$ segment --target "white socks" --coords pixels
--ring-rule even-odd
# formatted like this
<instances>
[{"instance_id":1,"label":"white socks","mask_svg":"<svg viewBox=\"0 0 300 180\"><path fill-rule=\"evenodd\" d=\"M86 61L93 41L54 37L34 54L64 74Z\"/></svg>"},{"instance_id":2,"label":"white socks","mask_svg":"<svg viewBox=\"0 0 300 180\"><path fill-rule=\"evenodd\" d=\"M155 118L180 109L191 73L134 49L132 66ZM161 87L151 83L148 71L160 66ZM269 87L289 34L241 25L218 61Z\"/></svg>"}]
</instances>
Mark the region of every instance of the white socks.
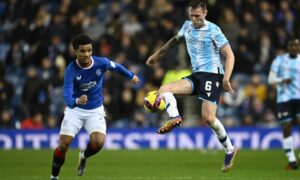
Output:
<instances>
[{"instance_id":1,"label":"white socks","mask_svg":"<svg viewBox=\"0 0 300 180\"><path fill-rule=\"evenodd\" d=\"M56 178L58 180L59 179L58 176L55 176L51 175L50 178Z\"/></svg>"},{"instance_id":2,"label":"white socks","mask_svg":"<svg viewBox=\"0 0 300 180\"><path fill-rule=\"evenodd\" d=\"M216 118L213 124L210 125L212 126L210 126L212 130L216 135L219 140L223 146L225 150L225 154L226 153L228 154L233 152L234 151L234 147L233 147L231 142L228 136L227 135L226 131L224 127L220 121Z\"/></svg>"},{"instance_id":3,"label":"white socks","mask_svg":"<svg viewBox=\"0 0 300 180\"><path fill-rule=\"evenodd\" d=\"M292 136L290 136L286 138L283 138L283 148L287 157L289 162L295 162L296 160L296 158L294 152L294 147L293 140Z\"/></svg>"},{"instance_id":4,"label":"white socks","mask_svg":"<svg viewBox=\"0 0 300 180\"><path fill-rule=\"evenodd\" d=\"M86 157L84 155L84 151L80 152L80 158L82 159L86 159Z\"/></svg>"},{"instance_id":5,"label":"white socks","mask_svg":"<svg viewBox=\"0 0 300 180\"><path fill-rule=\"evenodd\" d=\"M177 102L173 94L174 93L168 92L164 92L166 93L162 93L162 95L165 99L166 105L166 110L170 118L171 117L177 117L179 116L179 112L177 108Z\"/></svg>"},{"instance_id":6,"label":"white socks","mask_svg":"<svg viewBox=\"0 0 300 180\"><path fill-rule=\"evenodd\" d=\"M217 136L217 137L222 144L224 148L226 153L231 153L234 151L234 147L233 147L231 142L226 132L224 127L220 121L216 118L216 119L212 125L211 124L211 128L213 131ZM170 118L171 117L177 117L179 116L179 112L177 108L177 102L172 92L166 92L161 94L165 99L166 105L166 110Z\"/></svg>"}]
</instances>

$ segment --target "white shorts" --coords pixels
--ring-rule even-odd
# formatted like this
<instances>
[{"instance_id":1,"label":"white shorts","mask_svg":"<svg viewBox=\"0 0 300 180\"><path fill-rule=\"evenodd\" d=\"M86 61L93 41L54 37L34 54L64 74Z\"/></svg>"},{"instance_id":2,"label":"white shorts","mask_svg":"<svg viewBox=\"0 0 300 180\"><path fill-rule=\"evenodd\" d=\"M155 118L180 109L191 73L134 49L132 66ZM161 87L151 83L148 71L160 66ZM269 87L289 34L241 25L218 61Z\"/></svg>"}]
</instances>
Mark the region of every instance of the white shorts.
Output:
<instances>
[{"instance_id":1,"label":"white shorts","mask_svg":"<svg viewBox=\"0 0 300 180\"><path fill-rule=\"evenodd\" d=\"M106 133L106 127L105 114L104 107L102 106L96 109L88 110L76 107L72 109L68 107L65 108L64 114L64 118L61 125L60 135L68 135L74 137L80 131L83 126L90 135L93 132L99 132L105 135Z\"/></svg>"}]
</instances>

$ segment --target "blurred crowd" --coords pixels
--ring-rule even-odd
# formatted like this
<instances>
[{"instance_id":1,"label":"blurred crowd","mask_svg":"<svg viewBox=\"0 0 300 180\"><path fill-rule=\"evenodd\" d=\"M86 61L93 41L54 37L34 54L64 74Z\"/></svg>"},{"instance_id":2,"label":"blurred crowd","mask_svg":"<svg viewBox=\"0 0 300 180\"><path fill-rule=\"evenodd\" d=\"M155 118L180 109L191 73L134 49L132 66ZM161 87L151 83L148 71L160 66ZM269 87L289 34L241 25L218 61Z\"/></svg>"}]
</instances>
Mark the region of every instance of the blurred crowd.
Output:
<instances>
[{"instance_id":1,"label":"blurred crowd","mask_svg":"<svg viewBox=\"0 0 300 180\"><path fill-rule=\"evenodd\" d=\"M59 127L63 117L64 106L62 92L64 69L74 58L73 51L70 45L71 38L80 33L87 33L93 40L93 55L105 56L127 67L138 75L142 81L138 87L133 85L125 78L116 73L107 72L105 77L103 93L105 97L104 104L106 108L108 127L157 127L166 117L165 113L158 114L146 113L143 107L143 98L146 92L156 89L163 83L170 82L190 73L190 62L183 42L154 68L146 67L145 60L160 46L177 33L184 21L188 19L186 9L188 0L85 0L5 0L0 2L0 128L34 129ZM267 77L271 62L276 55L285 53L288 39L292 36L300 37L300 0L208 0L208 13L207 20L218 24L230 42L236 57L235 67L232 78L232 85L236 91L235 97L226 93L222 94L218 112L218 116L226 127L245 126L274 127L278 126L276 118L276 90L267 84ZM178 96L178 106L187 126L202 126L200 111L201 102L192 97L182 98Z\"/></svg>"}]
</instances>

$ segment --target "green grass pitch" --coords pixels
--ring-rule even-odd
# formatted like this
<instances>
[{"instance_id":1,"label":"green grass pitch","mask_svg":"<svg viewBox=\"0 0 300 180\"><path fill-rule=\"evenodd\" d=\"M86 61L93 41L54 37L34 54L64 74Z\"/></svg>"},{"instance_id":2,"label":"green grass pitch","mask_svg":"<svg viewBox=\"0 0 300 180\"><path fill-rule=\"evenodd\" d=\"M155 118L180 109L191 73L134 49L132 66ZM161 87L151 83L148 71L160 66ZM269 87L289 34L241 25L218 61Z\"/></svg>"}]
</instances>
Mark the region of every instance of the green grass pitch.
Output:
<instances>
[{"instance_id":1,"label":"green grass pitch","mask_svg":"<svg viewBox=\"0 0 300 180\"><path fill-rule=\"evenodd\" d=\"M255 151L249 150L240 150L236 159L234 168L228 173L222 173L220 169L224 156L223 151L216 151L210 150L208 151L194 150L105 150L88 159L86 172L83 177L78 177L76 173L78 150L74 149L68 151L67 158L60 174L60 180L155 180L249 180L300 180L300 170L292 171L288 171L284 170L287 160L282 150ZM49 179L50 175L53 150L0 150L0 180L34 180Z\"/></svg>"}]
</instances>

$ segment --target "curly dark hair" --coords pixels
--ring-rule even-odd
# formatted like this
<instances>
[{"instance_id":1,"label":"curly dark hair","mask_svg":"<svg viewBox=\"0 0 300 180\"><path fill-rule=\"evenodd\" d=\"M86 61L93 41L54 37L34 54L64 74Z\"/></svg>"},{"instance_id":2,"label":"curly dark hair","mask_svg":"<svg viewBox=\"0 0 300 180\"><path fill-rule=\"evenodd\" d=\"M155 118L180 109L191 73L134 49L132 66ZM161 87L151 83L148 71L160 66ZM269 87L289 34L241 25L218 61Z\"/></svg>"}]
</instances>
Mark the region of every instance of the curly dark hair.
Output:
<instances>
[{"instance_id":1,"label":"curly dark hair","mask_svg":"<svg viewBox=\"0 0 300 180\"><path fill-rule=\"evenodd\" d=\"M73 50L74 48L75 50L79 48L80 45L83 45L92 44L92 42L91 38L87 35L83 34L78 34L80 35L75 36L72 41Z\"/></svg>"}]
</instances>

